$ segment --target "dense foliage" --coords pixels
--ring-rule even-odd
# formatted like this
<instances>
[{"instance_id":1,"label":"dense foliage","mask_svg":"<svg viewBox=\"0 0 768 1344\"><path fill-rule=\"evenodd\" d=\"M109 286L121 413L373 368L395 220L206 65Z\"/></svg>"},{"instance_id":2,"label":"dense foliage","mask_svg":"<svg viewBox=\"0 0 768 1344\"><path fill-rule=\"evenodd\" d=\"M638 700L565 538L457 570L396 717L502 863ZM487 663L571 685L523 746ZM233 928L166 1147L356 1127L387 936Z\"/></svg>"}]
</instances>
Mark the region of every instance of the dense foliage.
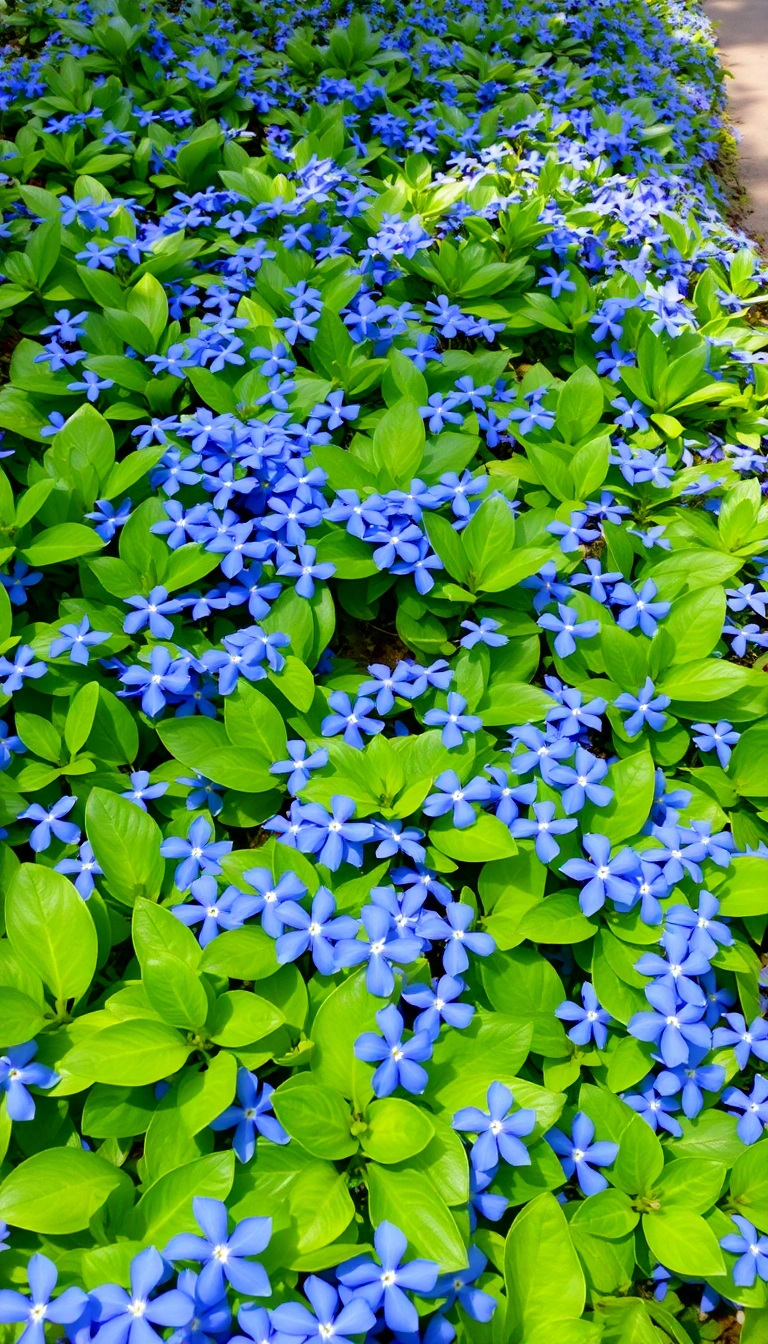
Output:
<instances>
[{"instance_id":1,"label":"dense foliage","mask_svg":"<svg viewBox=\"0 0 768 1344\"><path fill-rule=\"evenodd\" d=\"M4 931L0 946L0 1328L10 1340L113 1344L285 1344L332 1339L434 1344L579 1344L712 1339L745 1307L744 1343L768 1339L768 1026L762 1018L759 947L768 921L768 505L763 498L768 332L758 319L765 263L727 223L712 168L721 146L722 77L702 13L675 0L516 0L305 7L257 0L173 5L79 1L8 10L0 80L2 390L0 394L0 813Z\"/></svg>"}]
</instances>

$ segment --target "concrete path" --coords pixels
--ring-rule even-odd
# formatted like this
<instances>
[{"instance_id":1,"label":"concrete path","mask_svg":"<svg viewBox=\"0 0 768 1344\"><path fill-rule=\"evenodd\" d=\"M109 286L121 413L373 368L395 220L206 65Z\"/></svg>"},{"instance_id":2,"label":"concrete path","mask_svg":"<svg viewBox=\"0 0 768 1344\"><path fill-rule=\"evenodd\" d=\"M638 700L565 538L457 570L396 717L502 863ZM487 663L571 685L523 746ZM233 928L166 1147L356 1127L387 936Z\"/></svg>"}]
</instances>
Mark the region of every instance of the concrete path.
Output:
<instances>
[{"instance_id":1,"label":"concrete path","mask_svg":"<svg viewBox=\"0 0 768 1344\"><path fill-rule=\"evenodd\" d=\"M740 178L748 194L751 211L744 223L746 230L759 239L768 251L768 0L704 0L704 9L710 20L720 25L715 30L723 64L735 78L726 80L730 116L741 137L739 145Z\"/></svg>"}]
</instances>

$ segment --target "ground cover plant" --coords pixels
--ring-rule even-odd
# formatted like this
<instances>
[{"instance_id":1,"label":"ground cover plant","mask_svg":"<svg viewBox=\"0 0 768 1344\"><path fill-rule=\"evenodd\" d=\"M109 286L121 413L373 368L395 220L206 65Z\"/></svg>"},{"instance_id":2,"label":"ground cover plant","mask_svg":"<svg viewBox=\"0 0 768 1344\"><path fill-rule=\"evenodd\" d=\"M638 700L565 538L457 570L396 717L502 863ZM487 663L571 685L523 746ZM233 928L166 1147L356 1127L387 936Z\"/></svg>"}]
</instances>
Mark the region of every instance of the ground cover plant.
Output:
<instances>
[{"instance_id":1,"label":"ground cover plant","mask_svg":"<svg viewBox=\"0 0 768 1344\"><path fill-rule=\"evenodd\" d=\"M768 505L764 500L768 332L759 319L768 273L751 243L728 224L714 169L722 143L722 80L708 26L696 6L638 0L371 5L79 3L7 9L0 79L0 428L0 865L5 918L0 946L0 1328L8 1342L266 1344L336 1340L439 1344L638 1344L768 1337L768 1028L762 1016L760 948L768 920Z\"/></svg>"}]
</instances>

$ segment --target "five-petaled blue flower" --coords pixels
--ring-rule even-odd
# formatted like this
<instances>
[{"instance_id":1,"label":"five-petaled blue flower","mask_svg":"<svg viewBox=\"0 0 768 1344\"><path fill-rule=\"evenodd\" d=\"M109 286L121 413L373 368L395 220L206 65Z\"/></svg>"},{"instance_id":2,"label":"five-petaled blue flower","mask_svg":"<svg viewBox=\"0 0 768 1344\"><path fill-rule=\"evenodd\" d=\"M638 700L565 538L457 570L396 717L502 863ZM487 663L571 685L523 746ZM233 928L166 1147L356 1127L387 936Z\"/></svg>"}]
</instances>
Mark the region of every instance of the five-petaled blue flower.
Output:
<instances>
[{"instance_id":1,"label":"five-petaled blue flower","mask_svg":"<svg viewBox=\"0 0 768 1344\"><path fill-rule=\"evenodd\" d=\"M584 1112L578 1112L574 1118L570 1137L557 1127L550 1129L544 1136L560 1158L565 1176L569 1179L575 1175L582 1192L588 1196L598 1193L607 1188L608 1180L594 1168L609 1166L614 1162L619 1151L619 1144L607 1141L594 1141L595 1127L591 1119Z\"/></svg>"},{"instance_id":2,"label":"five-petaled blue flower","mask_svg":"<svg viewBox=\"0 0 768 1344\"><path fill-rule=\"evenodd\" d=\"M496 1166L500 1159L513 1166L530 1166L531 1158L521 1139L531 1134L536 1123L536 1112L532 1109L522 1109L512 1112L514 1097L508 1086L496 1081L490 1084L487 1094L488 1113L475 1106L464 1107L453 1115L452 1125L455 1130L476 1133L477 1137L470 1151L471 1164L478 1170L487 1171Z\"/></svg>"}]
</instances>

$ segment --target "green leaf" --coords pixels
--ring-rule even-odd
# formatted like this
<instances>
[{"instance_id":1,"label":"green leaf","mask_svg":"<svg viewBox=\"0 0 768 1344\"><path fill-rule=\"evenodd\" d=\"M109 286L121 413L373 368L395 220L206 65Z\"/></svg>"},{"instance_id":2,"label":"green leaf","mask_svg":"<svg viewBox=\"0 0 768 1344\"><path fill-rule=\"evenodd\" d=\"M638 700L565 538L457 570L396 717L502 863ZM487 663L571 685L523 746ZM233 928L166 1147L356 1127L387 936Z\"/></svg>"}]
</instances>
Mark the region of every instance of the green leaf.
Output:
<instances>
[{"instance_id":1,"label":"green leaf","mask_svg":"<svg viewBox=\"0 0 768 1344\"><path fill-rule=\"evenodd\" d=\"M717 895L721 903L720 912L730 917L754 916L768 913L768 859L759 855L737 856L731 860L724 881L717 887Z\"/></svg>"},{"instance_id":2,"label":"green leaf","mask_svg":"<svg viewBox=\"0 0 768 1344\"><path fill-rule=\"evenodd\" d=\"M544 1193L526 1205L514 1221L506 1239L504 1259L504 1272L507 1296L507 1311L504 1338L510 1344L526 1344L535 1328L546 1325L550 1329L558 1323L580 1318L585 1305L586 1289L583 1273L561 1208L552 1194ZM563 1339L559 1326L551 1338Z\"/></svg>"},{"instance_id":3,"label":"green leaf","mask_svg":"<svg viewBox=\"0 0 768 1344\"><path fill-rule=\"evenodd\" d=\"M627 1235L633 1231L639 1221L639 1216L627 1195L617 1189L607 1189L592 1196L578 1204L571 1226L580 1226L591 1235L609 1240L618 1239Z\"/></svg>"},{"instance_id":4,"label":"green leaf","mask_svg":"<svg viewBox=\"0 0 768 1344\"><path fill-rule=\"evenodd\" d=\"M60 478L91 507L100 492L101 485L107 480L115 460L115 442L113 432L109 424L94 406L85 401L74 413L54 437L49 459ZM83 527L81 531L86 532L98 542L99 538L89 529Z\"/></svg>"},{"instance_id":5,"label":"green leaf","mask_svg":"<svg viewBox=\"0 0 768 1344\"><path fill-rule=\"evenodd\" d=\"M600 646L608 676L622 690L635 694L643 685L649 674L648 655L646 649L648 641L641 636L634 637L631 633L616 625L607 621L601 625Z\"/></svg>"},{"instance_id":6,"label":"green leaf","mask_svg":"<svg viewBox=\"0 0 768 1344\"><path fill-rule=\"evenodd\" d=\"M622 1134L619 1143L619 1153L609 1173L609 1177L613 1184L629 1195L649 1195L654 1188L665 1162L662 1147L655 1133L641 1117L634 1112Z\"/></svg>"},{"instance_id":7,"label":"green leaf","mask_svg":"<svg viewBox=\"0 0 768 1344\"><path fill-rule=\"evenodd\" d=\"M583 833L596 832L606 835L614 846L620 845L630 837L638 835L649 816L654 797L655 767L650 751L646 749L624 757L612 763L603 783L614 790L614 797L606 807L599 808L588 802L582 813Z\"/></svg>"},{"instance_id":8,"label":"green leaf","mask_svg":"<svg viewBox=\"0 0 768 1344\"><path fill-rule=\"evenodd\" d=\"M522 937L534 942L557 943L562 945L578 943L594 936L598 924L586 918L581 912L577 894L567 891L560 891L544 899L523 915L519 925L519 931Z\"/></svg>"},{"instance_id":9,"label":"green leaf","mask_svg":"<svg viewBox=\"0 0 768 1344\"><path fill-rule=\"evenodd\" d=\"M409 1246L415 1256L438 1261L442 1271L462 1269L466 1264L466 1251L461 1234L448 1206L429 1180L420 1173L407 1170L396 1170L372 1163L367 1168L366 1179L368 1187L370 1216L374 1226L385 1220L393 1222L407 1231Z\"/></svg>"},{"instance_id":10,"label":"green leaf","mask_svg":"<svg viewBox=\"0 0 768 1344\"><path fill-rule=\"evenodd\" d=\"M61 523L48 528L38 535L31 545L20 552L21 558L32 567L55 565L70 560L78 559L102 549L105 544L93 529L78 523Z\"/></svg>"},{"instance_id":11,"label":"green leaf","mask_svg":"<svg viewBox=\"0 0 768 1344\"><path fill-rule=\"evenodd\" d=\"M82 1120L82 1132L96 1138L127 1137L145 1133L157 1107L157 1101L153 1088L148 1086L137 1088L97 1084L88 1090Z\"/></svg>"},{"instance_id":12,"label":"green leaf","mask_svg":"<svg viewBox=\"0 0 768 1344\"><path fill-rule=\"evenodd\" d=\"M282 1024L284 1017L281 1010L267 1000L248 991L234 990L220 995L211 1011L207 1031L213 1041L222 1046L231 1047L245 1046L262 1039Z\"/></svg>"},{"instance_id":13,"label":"green leaf","mask_svg":"<svg viewBox=\"0 0 768 1344\"><path fill-rule=\"evenodd\" d=\"M269 761L263 754L252 749L233 746L223 723L205 718L175 718L158 724L157 731L163 743L173 756L184 765L205 775L216 783L243 793L257 793L266 792L275 788L275 777L269 774Z\"/></svg>"},{"instance_id":14,"label":"green leaf","mask_svg":"<svg viewBox=\"0 0 768 1344\"><path fill-rule=\"evenodd\" d=\"M360 1141L364 1151L374 1161L388 1165L406 1161L426 1148L435 1133L435 1128L427 1113L421 1108L406 1100L394 1097L388 1097L370 1103L365 1114L366 1128L360 1136Z\"/></svg>"},{"instance_id":15,"label":"green leaf","mask_svg":"<svg viewBox=\"0 0 768 1344\"><path fill-rule=\"evenodd\" d=\"M706 1213L718 1200L725 1180L727 1169L723 1162L690 1158L683 1158L668 1162L655 1184L654 1194L660 1201L663 1210L679 1206L693 1213Z\"/></svg>"},{"instance_id":16,"label":"green leaf","mask_svg":"<svg viewBox=\"0 0 768 1344\"><path fill-rule=\"evenodd\" d=\"M567 997L561 979L552 965L537 949L521 946L505 952L498 952L483 961L481 972L483 987L494 1008L532 1026L532 1049L549 1057L560 1058L569 1052L562 1023L554 1016L554 1010Z\"/></svg>"},{"instance_id":17,"label":"green leaf","mask_svg":"<svg viewBox=\"0 0 768 1344\"><path fill-rule=\"evenodd\" d=\"M0 1044L6 1048L29 1041L35 1037L44 1024L44 1005L19 989L4 984L0 989Z\"/></svg>"},{"instance_id":18,"label":"green leaf","mask_svg":"<svg viewBox=\"0 0 768 1344\"><path fill-rule=\"evenodd\" d=\"M726 612L726 601L724 589L719 585L702 588L673 600L671 611L663 623L664 632L674 641L675 649L673 664L684 664L710 655L720 639Z\"/></svg>"},{"instance_id":19,"label":"green leaf","mask_svg":"<svg viewBox=\"0 0 768 1344\"><path fill-rule=\"evenodd\" d=\"M193 1136L205 1128L229 1106L234 1097L237 1078L237 1063L234 1055L222 1050L210 1060L206 1068L191 1066L184 1069L179 1078L175 1114L188 1135Z\"/></svg>"},{"instance_id":20,"label":"green leaf","mask_svg":"<svg viewBox=\"0 0 768 1344\"><path fill-rule=\"evenodd\" d=\"M748 728L734 747L729 770L736 790L741 796L749 798L768 798L768 724L761 723Z\"/></svg>"},{"instance_id":21,"label":"green leaf","mask_svg":"<svg viewBox=\"0 0 768 1344\"><path fill-rule=\"evenodd\" d=\"M65 722L64 737L67 746L73 757L84 746L92 730L99 700L99 687L97 682L89 681L76 693L70 704ZM17 714L17 731L19 717Z\"/></svg>"},{"instance_id":22,"label":"green leaf","mask_svg":"<svg viewBox=\"0 0 768 1344\"><path fill-rule=\"evenodd\" d=\"M478 1008L468 1028L442 1035L435 1043L430 1071L430 1099L435 1109L452 1114L463 1105L485 1106L487 1090L492 1082L498 1080L514 1089L518 1073L528 1055L532 1033L531 1022Z\"/></svg>"},{"instance_id":23,"label":"green leaf","mask_svg":"<svg viewBox=\"0 0 768 1344\"><path fill-rule=\"evenodd\" d=\"M177 1031L161 1022L149 1019L132 1018L94 1033L72 1049L65 1057L67 1071L97 1082L133 1087L156 1082L173 1074L185 1063L191 1048Z\"/></svg>"},{"instance_id":24,"label":"green leaf","mask_svg":"<svg viewBox=\"0 0 768 1344\"><path fill-rule=\"evenodd\" d=\"M739 1210L764 1233L768 1228L768 1143L759 1142L742 1151L732 1167L729 1191L730 1199L736 1202Z\"/></svg>"},{"instance_id":25,"label":"green leaf","mask_svg":"<svg viewBox=\"0 0 768 1344\"><path fill-rule=\"evenodd\" d=\"M13 877L6 899L6 920L8 936L15 955L41 978L59 1003L79 998L87 991L96 968L98 945L96 930L88 908L71 882L61 874L37 864L22 864Z\"/></svg>"},{"instance_id":26,"label":"green leaf","mask_svg":"<svg viewBox=\"0 0 768 1344\"><path fill-rule=\"evenodd\" d=\"M659 693L669 696L672 700L707 703L719 700L733 694L755 682L762 674L722 660L712 659L703 659L669 669L663 676L656 688Z\"/></svg>"},{"instance_id":27,"label":"green leaf","mask_svg":"<svg viewBox=\"0 0 768 1344\"><path fill-rule=\"evenodd\" d=\"M252 924L239 929L224 932L211 941L203 951L201 969L207 971L245 981L257 981L272 975L278 970L274 939L265 934L260 925Z\"/></svg>"},{"instance_id":28,"label":"green leaf","mask_svg":"<svg viewBox=\"0 0 768 1344\"><path fill-rule=\"evenodd\" d=\"M470 566L469 581L471 588L488 590L488 584L493 582L498 572L505 568L507 560L515 545L515 521L507 501L502 495L495 495L484 501L462 534L463 549Z\"/></svg>"},{"instance_id":29,"label":"green leaf","mask_svg":"<svg viewBox=\"0 0 768 1344\"><path fill-rule=\"evenodd\" d=\"M162 1176L139 1201L133 1213L130 1224L131 1234L144 1245L165 1246L171 1237L183 1232L198 1232L192 1206L193 1197L198 1197L225 1200L231 1189L234 1176L234 1155L231 1151L210 1155L176 1168Z\"/></svg>"},{"instance_id":30,"label":"green leaf","mask_svg":"<svg viewBox=\"0 0 768 1344\"><path fill-rule=\"evenodd\" d=\"M449 574L463 585L467 583L470 571L469 560L463 546L461 536L456 532L447 519L436 513L424 513L424 526L433 549L440 558Z\"/></svg>"},{"instance_id":31,"label":"green leaf","mask_svg":"<svg viewBox=\"0 0 768 1344\"><path fill-rule=\"evenodd\" d=\"M151 332L156 342L158 343L168 323L168 301L163 287L154 275L145 272L127 296L127 308L129 312L139 318Z\"/></svg>"},{"instance_id":32,"label":"green leaf","mask_svg":"<svg viewBox=\"0 0 768 1344\"><path fill-rule=\"evenodd\" d=\"M517 853L517 845L506 826L492 814L480 812L474 826L457 831L449 816L439 818L432 826L429 833L430 843L443 854L459 861L478 863L505 858Z\"/></svg>"},{"instance_id":33,"label":"green leaf","mask_svg":"<svg viewBox=\"0 0 768 1344\"><path fill-rule=\"evenodd\" d=\"M95 788L90 793L86 807L86 832L111 893L125 905L131 906L140 899L154 900L159 894L165 870L160 848L162 837L159 827L150 815L131 801L105 789Z\"/></svg>"},{"instance_id":34,"label":"green leaf","mask_svg":"<svg viewBox=\"0 0 768 1344\"><path fill-rule=\"evenodd\" d=\"M269 762L283 760L287 754L285 725L278 710L264 694L241 678L234 692L225 699L225 723L228 736L233 745L254 750Z\"/></svg>"},{"instance_id":35,"label":"green leaf","mask_svg":"<svg viewBox=\"0 0 768 1344\"><path fill-rule=\"evenodd\" d=\"M358 1148L358 1141L353 1135L350 1128L352 1113L349 1104L336 1089L310 1082L303 1084L304 1075L297 1075L286 1082L273 1093L271 1100L276 1115L287 1132L312 1154L324 1159L337 1160L351 1156Z\"/></svg>"},{"instance_id":36,"label":"green leaf","mask_svg":"<svg viewBox=\"0 0 768 1344\"><path fill-rule=\"evenodd\" d=\"M725 1264L715 1235L701 1216L688 1210L675 1208L651 1214L644 1214L642 1220L643 1230L650 1249L654 1255L674 1273L707 1278L725 1274Z\"/></svg>"},{"instance_id":37,"label":"green leaf","mask_svg":"<svg viewBox=\"0 0 768 1344\"><path fill-rule=\"evenodd\" d=\"M354 1056L354 1042L363 1031L376 1031L376 1013L379 1008L386 1006L385 1001L376 999L367 992L364 969L352 975L323 999L314 1021L311 1034L315 1047L310 1063L313 1077L321 1084L338 1090L344 1097L353 1102L356 1111L361 1111L372 1095L370 1084L371 1068Z\"/></svg>"},{"instance_id":38,"label":"green leaf","mask_svg":"<svg viewBox=\"0 0 768 1344\"><path fill-rule=\"evenodd\" d=\"M556 425L565 441L572 444L585 437L598 423L602 415L604 400L602 385L597 375L585 365L571 375L562 387L559 394L556 413Z\"/></svg>"},{"instance_id":39,"label":"green leaf","mask_svg":"<svg viewBox=\"0 0 768 1344\"><path fill-rule=\"evenodd\" d=\"M424 424L415 401L406 396L402 398L386 411L376 426L373 441L373 455L379 470L379 483L382 488L400 487L407 488L418 471L424 452L426 437Z\"/></svg>"},{"instance_id":40,"label":"green leaf","mask_svg":"<svg viewBox=\"0 0 768 1344\"><path fill-rule=\"evenodd\" d=\"M93 1216L125 1179L116 1167L97 1155L74 1147L51 1147L35 1154L13 1169L0 1186L0 1217L13 1226L34 1232L60 1236L87 1229Z\"/></svg>"}]
</instances>

